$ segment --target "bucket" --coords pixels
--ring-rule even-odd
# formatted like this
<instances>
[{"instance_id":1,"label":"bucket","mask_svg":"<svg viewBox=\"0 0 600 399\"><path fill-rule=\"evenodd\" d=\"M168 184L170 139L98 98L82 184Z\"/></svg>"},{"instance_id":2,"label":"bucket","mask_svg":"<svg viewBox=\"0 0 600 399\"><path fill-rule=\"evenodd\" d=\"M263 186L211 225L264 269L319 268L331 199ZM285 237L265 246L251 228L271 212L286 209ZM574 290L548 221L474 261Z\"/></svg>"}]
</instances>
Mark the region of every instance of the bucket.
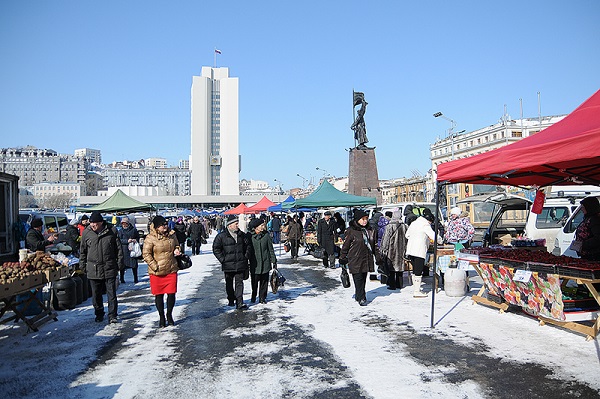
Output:
<instances>
[{"instance_id":1,"label":"bucket","mask_svg":"<svg viewBox=\"0 0 600 399\"><path fill-rule=\"evenodd\" d=\"M448 268L444 274L444 290L447 296L454 297L458 297L466 295L466 272L463 270L459 270L456 268Z\"/></svg>"},{"instance_id":2,"label":"bucket","mask_svg":"<svg viewBox=\"0 0 600 399\"><path fill-rule=\"evenodd\" d=\"M77 304L77 295L76 282L72 278L68 277L54 282L53 285L53 306L56 310L73 309Z\"/></svg>"},{"instance_id":3,"label":"bucket","mask_svg":"<svg viewBox=\"0 0 600 399\"><path fill-rule=\"evenodd\" d=\"M71 278L75 281L76 285L76 304L78 305L82 303L83 301L83 284L82 279L78 276L76 275Z\"/></svg>"}]
</instances>

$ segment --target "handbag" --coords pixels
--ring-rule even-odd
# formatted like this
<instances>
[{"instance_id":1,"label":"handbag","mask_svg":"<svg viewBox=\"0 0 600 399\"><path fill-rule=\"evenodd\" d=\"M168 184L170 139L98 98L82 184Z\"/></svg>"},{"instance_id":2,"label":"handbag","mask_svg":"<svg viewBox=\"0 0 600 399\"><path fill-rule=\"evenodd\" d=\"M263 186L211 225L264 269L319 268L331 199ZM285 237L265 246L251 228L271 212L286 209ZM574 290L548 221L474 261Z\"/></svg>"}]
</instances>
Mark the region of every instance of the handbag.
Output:
<instances>
[{"instance_id":1,"label":"handbag","mask_svg":"<svg viewBox=\"0 0 600 399\"><path fill-rule=\"evenodd\" d=\"M201 238L201 244L207 244L207 241L205 237L203 235Z\"/></svg>"},{"instance_id":2,"label":"handbag","mask_svg":"<svg viewBox=\"0 0 600 399\"><path fill-rule=\"evenodd\" d=\"M187 255L184 254L176 256L175 257L177 261L178 269L181 270L187 269L191 267L192 265L192 261L190 257Z\"/></svg>"},{"instance_id":3,"label":"handbag","mask_svg":"<svg viewBox=\"0 0 600 399\"><path fill-rule=\"evenodd\" d=\"M349 275L345 267L342 267L342 269L340 277L342 284L344 288L349 288L350 286L350 280Z\"/></svg>"},{"instance_id":4,"label":"handbag","mask_svg":"<svg viewBox=\"0 0 600 399\"><path fill-rule=\"evenodd\" d=\"M271 275L270 282L272 291L274 294L278 292L279 288L284 285L286 279L281 273L278 269L273 269L273 271Z\"/></svg>"},{"instance_id":5,"label":"handbag","mask_svg":"<svg viewBox=\"0 0 600 399\"><path fill-rule=\"evenodd\" d=\"M314 249L313 254L314 257L319 259L323 259L324 255L324 251L322 247L318 247Z\"/></svg>"},{"instance_id":6,"label":"handbag","mask_svg":"<svg viewBox=\"0 0 600 399\"><path fill-rule=\"evenodd\" d=\"M284 250L285 252L289 252L291 248L291 245L289 241L286 241L284 244Z\"/></svg>"}]
</instances>

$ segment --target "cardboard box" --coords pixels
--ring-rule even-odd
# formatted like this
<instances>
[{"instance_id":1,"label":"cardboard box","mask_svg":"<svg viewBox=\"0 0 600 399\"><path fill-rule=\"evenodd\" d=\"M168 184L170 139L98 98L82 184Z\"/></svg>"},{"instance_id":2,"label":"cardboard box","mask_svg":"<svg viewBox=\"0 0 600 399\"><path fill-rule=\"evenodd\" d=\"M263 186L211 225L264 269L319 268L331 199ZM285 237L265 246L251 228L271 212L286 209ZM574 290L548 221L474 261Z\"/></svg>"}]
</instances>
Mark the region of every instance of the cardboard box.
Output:
<instances>
[{"instance_id":1,"label":"cardboard box","mask_svg":"<svg viewBox=\"0 0 600 399\"><path fill-rule=\"evenodd\" d=\"M15 294L16 292L17 285L14 284L14 280L4 284L0 284L0 298L7 298Z\"/></svg>"},{"instance_id":2,"label":"cardboard box","mask_svg":"<svg viewBox=\"0 0 600 399\"><path fill-rule=\"evenodd\" d=\"M56 270L46 269L44 272L44 276L45 282L52 282L60 279L61 277L61 273L60 269Z\"/></svg>"},{"instance_id":3,"label":"cardboard box","mask_svg":"<svg viewBox=\"0 0 600 399\"><path fill-rule=\"evenodd\" d=\"M60 278L68 277L69 275L69 267L67 266L63 266L59 269L60 271Z\"/></svg>"},{"instance_id":4,"label":"cardboard box","mask_svg":"<svg viewBox=\"0 0 600 399\"><path fill-rule=\"evenodd\" d=\"M30 287L37 287L45 283L45 274L43 273L39 273L35 274L31 274L33 275L29 276L30 280Z\"/></svg>"},{"instance_id":5,"label":"cardboard box","mask_svg":"<svg viewBox=\"0 0 600 399\"><path fill-rule=\"evenodd\" d=\"M506 246L510 245L512 240L512 236L509 234L504 234L506 235L499 236L497 237L498 243L504 246Z\"/></svg>"},{"instance_id":6,"label":"cardboard box","mask_svg":"<svg viewBox=\"0 0 600 399\"><path fill-rule=\"evenodd\" d=\"M15 293L18 293L23 292L27 290L31 287L31 276L29 276L18 280L16 280L12 283L15 285Z\"/></svg>"}]
</instances>

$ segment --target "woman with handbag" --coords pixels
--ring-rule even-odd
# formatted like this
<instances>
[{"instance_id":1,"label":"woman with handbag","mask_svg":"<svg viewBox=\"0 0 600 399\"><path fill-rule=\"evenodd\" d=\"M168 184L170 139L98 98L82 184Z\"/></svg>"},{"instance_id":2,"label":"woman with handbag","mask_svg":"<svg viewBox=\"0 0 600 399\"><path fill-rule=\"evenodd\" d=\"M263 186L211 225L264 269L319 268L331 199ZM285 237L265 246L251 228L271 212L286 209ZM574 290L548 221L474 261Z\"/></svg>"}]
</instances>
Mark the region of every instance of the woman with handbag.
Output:
<instances>
[{"instance_id":1,"label":"woman with handbag","mask_svg":"<svg viewBox=\"0 0 600 399\"><path fill-rule=\"evenodd\" d=\"M158 215L153 220L150 227L150 234L146 237L143 247L143 256L144 260L148 265L148 273L150 277L150 284L151 292L155 297L155 302L159 317L159 327L164 327L175 324L172 316L172 312L175 304L175 295L177 291L177 261L175 257L181 255L179 244L175 232L168 229L168 223L164 217ZM167 313L165 319L164 308L164 295L167 294Z\"/></svg>"},{"instance_id":2,"label":"woman with handbag","mask_svg":"<svg viewBox=\"0 0 600 399\"><path fill-rule=\"evenodd\" d=\"M368 214L362 210L355 210L353 219L350 223L350 227L346 231L345 240L341 250L339 262L343 267L348 269L353 278L355 289L355 299L361 307L367 304L365 289L367 278L367 274L374 271L374 259L379 259L379 252L376 242L376 236L375 232L368 224Z\"/></svg>"},{"instance_id":3,"label":"woman with handbag","mask_svg":"<svg viewBox=\"0 0 600 399\"><path fill-rule=\"evenodd\" d=\"M255 304L258 290L258 295L259 303L265 304L267 295L270 271L277 268L277 259L274 250L272 240L270 235L266 230L266 226L263 219L256 219L250 220L249 227L249 234L253 250L250 257L250 272L252 292L251 298L251 302Z\"/></svg>"},{"instance_id":4,"label":"woman with handbag","mask_svg":"<svg viewBox=\"0 0 600 399\"><path fill-rule=\"evenodd\" d=\"M129 244L138 243L139 237L139 232L130 222L129 217L123 217L121 220L121 229L118 230L118 237L122 246L125 269L120 271L120 283L125 283L125 270L128 268L132 269L134 279L134 283L138 283L138 259L131 256L131 251L129 248Z\"/></svg>"}]
</instances>

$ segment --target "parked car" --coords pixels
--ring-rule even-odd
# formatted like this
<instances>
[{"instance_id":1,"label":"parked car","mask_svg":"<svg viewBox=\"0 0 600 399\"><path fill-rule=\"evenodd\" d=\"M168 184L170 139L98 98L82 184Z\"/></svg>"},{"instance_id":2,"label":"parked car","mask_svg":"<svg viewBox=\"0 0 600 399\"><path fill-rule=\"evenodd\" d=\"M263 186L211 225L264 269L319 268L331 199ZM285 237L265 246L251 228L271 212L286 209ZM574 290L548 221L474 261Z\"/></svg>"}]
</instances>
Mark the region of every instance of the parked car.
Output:
<instances>
[{"instance_id":1,"label":"parked car","mask_svg":"<svg viewBox=\"0 0 600 399\"><path fill-rule=\"evenodd\" d=\"M67 215L61 212L43 211L39 211L19 210L19 216L20 220L27 224L27 229L29 229L32 220L38 218L42 220L43 225L42 232L46 232L50 228L54 229L58 234L59 241L65 241L65 237L66 229L69 223Z\"/></svg>"},{"instance_id":2,"label":"parked car","mask_svg":"<svg viewBox=\"0 0 600 399\"><path fill-rule=\"evenodd\" d=\"M477 223L473 223L476 230L476 235L474 239L474 244L486 246L499 244L504 245L510 244L511 240L524 233L528 215L532 202L524 197L502 192L494 192L494 193L474 195L460 200L456 204L468 204L474 206L480 205L475 213L479 215ZM489 219L489 224L485 221Z\"/></svg>"},{"instance_id":3,"label":"parked car","mask_svg":"<svg viewBox=\"0 0 600 399\"><path fill-rule=\"evenodd\" d=\"M574 237L576 229L583 220L584 216L580 203L575 210L566 221L563 228L559 230L554 241L554 247L552 251L553 255L564 255L579 258L578 254L574 251L569 249ZM600 198L600 194L596 193L591 195Z\"/></svg>"}]
</instances>

